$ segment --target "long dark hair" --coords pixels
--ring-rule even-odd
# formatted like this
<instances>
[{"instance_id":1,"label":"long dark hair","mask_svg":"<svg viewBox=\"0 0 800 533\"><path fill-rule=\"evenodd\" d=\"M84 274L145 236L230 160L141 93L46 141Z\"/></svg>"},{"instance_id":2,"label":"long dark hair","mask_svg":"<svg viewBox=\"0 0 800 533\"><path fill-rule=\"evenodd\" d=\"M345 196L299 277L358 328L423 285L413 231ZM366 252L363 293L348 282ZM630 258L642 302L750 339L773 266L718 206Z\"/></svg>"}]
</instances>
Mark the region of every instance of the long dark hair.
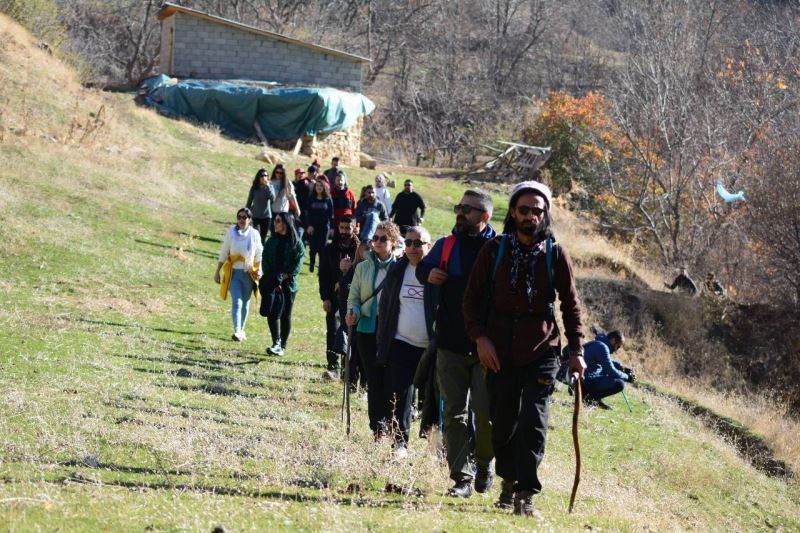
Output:
<instances>
[{"instance_id":1,"label":"long dark hair","mask_svg":"<svg viewBox=\"0 0 800 533\"><path fill-rule=\"evenodd\" d=\"M282 186L284 190L288 187L288 178L286 170L283 165L284 164L278 163L274 168L271 175L271 180L277 180L276 175L277 171L281 171L283 175L280 181Z\"/></svg>"},{"instance_id":2,"label":"long dark hair","mask_svg":"<svg viewBox=\"0 0 800 533\"><path fill-rule=\"evenodd\" d=\"M267 170L264 168L260 168L255 175L253 182L252 181L251 189L255 189L259 188L261 184L260 181L263 176L267 175Z\"/></svg>"},{"instance_id":3,"label":"long dark hair","mask_svg":"<svg viewBox=\"0 0 800 533\"><path fill-rule=\"evenodd\" d=\"M275 214L273 220L274 225L274 218L280 217L286 227L287 231L286 237L290 240L292 247L296 246L299 239L296 228L295 218L293 214L289 212L281 212ZM274 231L273 235L280 237L282 237Z\"/></svg>"},{"instance_id":4,"label":"long dark hair","mask_svg":"<svg viewBox=\"0 0 800 533\"><path fill-rule=\"evenodd\" d=\"M544 196L532 189L525 189L512 198L510 202L508 211L504 220L503 233L510 235L516 233L516 223L511 213L515 207L520 196L531 193L538 195L546 200ZM543 219L534 235L534 242L539 242L547 238L553 237L553 233L551 227L551 219L549 209L550 208L546 207L544 213Z\"/></svg>"},{"instance_id":5,"label":"long dark hair","mask_svg":"<svg viewBox=\"0 0 800 533\"><path fill-rule=\"evenodd\" d=\"M317 193L316 188L317 184L322 185L323 192L322 193L321 199L327 199L331 198L331 193L327 181L320 179L316 179L312 191L312 198L316 199L320 198Z\"/></svg>"}]
</instances>

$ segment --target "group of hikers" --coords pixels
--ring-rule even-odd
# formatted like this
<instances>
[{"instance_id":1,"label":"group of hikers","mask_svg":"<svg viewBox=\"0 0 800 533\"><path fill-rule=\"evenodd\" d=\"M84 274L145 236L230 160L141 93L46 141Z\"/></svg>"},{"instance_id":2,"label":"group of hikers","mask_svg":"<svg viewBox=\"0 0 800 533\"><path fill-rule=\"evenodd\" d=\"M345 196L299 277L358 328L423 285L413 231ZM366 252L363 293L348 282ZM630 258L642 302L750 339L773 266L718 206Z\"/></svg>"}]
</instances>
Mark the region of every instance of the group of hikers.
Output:
<instances>
[{"instance_id":1,"label":"group of hikers","mask_svg":"<svg viewBox=\"0 0 800 533\"><path fill-rule=\"evenodd\" d=\"M416 393L422 405L420 436L424 438L440 424L452 486L446 494L462 498L491 490L496 474L501 480L497 506L521 515L534 516L533 496L542 490L538 470L543 457L548 424L549 398L555 388L557 373L583 383L587 401L605 407L601 400L635 380L635 373L610 358L624 343L623 335L615 330L583 345L583 320L570 256L551 231L551 190L534 179L516 184L511 191L501 234L490 223L494 207L491 197L481 190L467 189L454 209L453 233L434 242L422 224L426 206L409 179L392 203L382 174L355 199L335 158L333 166L321 175L317 165L295 171L295 182L289 182L280 164L266 180L266 171L257 173L247 206L237 212L237 225L226 232L214 280L222 283L221 296L232 295L233 340L243 341L249 299L256 286L261 295L261 314L267 316L273 343L268 353L283 355L291 326L291 313L304 251L303 234L309 240L312 272L318 255L319 293L326 318L327 380L345 379L347 388L366 387L369 426L377 443L389 439L395 459L407 457ZM557 295L567 344L562 352L555 304ZM342 375L343 360L350 374Z\"/></svg>"}]
</instances>

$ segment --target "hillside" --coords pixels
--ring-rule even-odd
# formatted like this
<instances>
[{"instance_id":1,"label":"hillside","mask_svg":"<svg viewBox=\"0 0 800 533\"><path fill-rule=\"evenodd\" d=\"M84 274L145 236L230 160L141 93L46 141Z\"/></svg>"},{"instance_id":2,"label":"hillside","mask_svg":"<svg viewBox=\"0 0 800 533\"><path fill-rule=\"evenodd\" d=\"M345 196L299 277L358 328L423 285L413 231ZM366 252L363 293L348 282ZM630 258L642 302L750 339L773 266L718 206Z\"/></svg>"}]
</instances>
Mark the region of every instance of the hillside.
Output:
<instances>
[{"instance_id":1,"label":"hillside","mask_svg":"<svg viewBox=\"0 0 800 533\"><path fill-rule=\"evenodd\" d=\"M341 388L323 381L324 321L313 275L303 268L288 355L279 359L264 355L268 335L265 320L253 316L245 345L229 342L229 303L219 301L212 278L221 236L242 201L258 164L253 158L258 149L225 139L214 130L168 119L134 105L131 96L86 90L60 61L37 47L29 35L0 14L0 339L0 525L10 530L210 530L221 525L226 531L410 529L433 530L530 530L533 524L493 508L497 490L459 502L441 496L448 485L446 470L424 442L414 438L408 463L392 463L388 447L372 444L363 401L354 401L354 434L347 439L340 418ZM573 473L570 397L562 390L554 396L548 452L542 472L545 489L536 502L546 519L535 528L558 530L800 530L800 488L795 481L765 475L674 401L635 387L629 393L633 413L616 397L613 411L585 410L581 422L584 467L575 513L566 513ZM607 304L611 295L622 301L630 284L649 292L661 281L620 250L615 251L567 211L557 211L559 237L574 253L591 322L606 326L644 313L633 306ZM690 384L669 377L667 347L654 331L634 338L624 357L642 365L644 377L660 387L705 401ZM450 209L465 185L433 177L415 177L415 184L431 205L426 222L435 236L447 232L453 219ZM797 426L777 418L765 422L786 439L784 460L797 448ZM713 396L714 405L748 416L733 400ZM371 179L371 173L349 168L356 188ZM389 482L412 495L384 491Z\"/></svg>"}]
</instances>

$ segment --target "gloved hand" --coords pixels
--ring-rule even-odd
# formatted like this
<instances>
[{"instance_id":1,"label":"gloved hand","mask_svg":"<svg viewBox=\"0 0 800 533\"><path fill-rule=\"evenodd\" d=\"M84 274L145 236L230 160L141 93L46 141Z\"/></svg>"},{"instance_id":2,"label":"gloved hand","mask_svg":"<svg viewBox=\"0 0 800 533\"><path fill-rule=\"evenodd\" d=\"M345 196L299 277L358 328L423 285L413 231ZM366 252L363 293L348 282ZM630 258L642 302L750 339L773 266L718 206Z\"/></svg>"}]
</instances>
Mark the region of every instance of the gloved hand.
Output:
<instances>
[{"instance_id":1,"label":"gloved hand","mask_svg":"<svg viewBox=\"0 0 800 533\"><path fill-rule=\"evenodd\" d=\"M636 380L636 372L631 368L625 368L624 370L627 375L628 373L628 381L633 384Z\"/></svg>"}]
</instances>

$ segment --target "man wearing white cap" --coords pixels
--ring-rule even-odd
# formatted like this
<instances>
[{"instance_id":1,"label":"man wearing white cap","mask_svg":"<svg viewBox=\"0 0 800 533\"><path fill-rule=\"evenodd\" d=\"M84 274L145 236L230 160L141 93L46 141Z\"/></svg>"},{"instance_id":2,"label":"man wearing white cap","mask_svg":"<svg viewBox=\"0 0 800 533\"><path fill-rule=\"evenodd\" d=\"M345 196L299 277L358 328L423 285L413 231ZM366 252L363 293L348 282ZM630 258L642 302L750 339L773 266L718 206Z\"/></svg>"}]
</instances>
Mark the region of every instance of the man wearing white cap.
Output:
<instances>
[{"instance_id":1,"label":"man wearing white cap","mask_svg":"<svg viewBox=\"0 0 800 533\"><path fill-rule=\"evenodd\" d=\"M553 390L555 375L560 365L560 335L555 319L554 301L557 292L570 354L570 373L576 372L582 377L585 366L582 356L582 320L571 262L566 250L554 242L550 226L551 191L539 181L525 181L513 187L502 235L487 242L477 258L464 294L463 310L467 335L476 344L480 362L486 368L496 474L503 479L497 507L514 509L515 514L537 516L531 497L542 490L537 471L544 454L549 397Z\"/></svg>"}]
</instances>

